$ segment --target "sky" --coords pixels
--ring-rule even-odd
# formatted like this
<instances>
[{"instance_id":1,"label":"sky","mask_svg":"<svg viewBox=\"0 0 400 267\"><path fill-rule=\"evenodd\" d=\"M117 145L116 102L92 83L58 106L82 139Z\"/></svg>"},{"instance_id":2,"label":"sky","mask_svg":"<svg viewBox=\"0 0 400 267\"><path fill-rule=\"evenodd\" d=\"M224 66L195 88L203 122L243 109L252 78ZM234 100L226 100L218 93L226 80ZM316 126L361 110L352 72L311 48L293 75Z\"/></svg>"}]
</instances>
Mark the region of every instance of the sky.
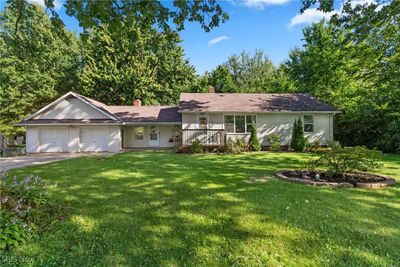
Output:
<instances>
[{"instance_id":1,"label":"sky","mask_svg":"<svg viewBox=\"0 0 400 267\"><path fill-rule=\"evenodd\" d=\"M224 62L233 54L238 54L244 51L252 53L257 49L263 50L270 58L275 65L277 65L286 60L291 49L302 45L302 29L306 26L311 24L331 15L324 13L313 8L308 10L300 15L301 0L225 0L219 2L222 6L225 12L229 14L230 19L218 27L213 29L209 32L205 32L198 23L187 23L184 31L181 32L182 43L185 53L191 64L195 67L198 74L202 74L206 71L210 71L220 64ZM70 17L65 14L65 9L61 0L55 0L56 9L63 20L67 28L73 31L81 32L79 25L75 18ZM4 8L5 4L4 0L0 0L0 10ZM28 0L43 5L43 0ZM364 2L369 0L354 0Z\"/></svg>"}]
</instances>

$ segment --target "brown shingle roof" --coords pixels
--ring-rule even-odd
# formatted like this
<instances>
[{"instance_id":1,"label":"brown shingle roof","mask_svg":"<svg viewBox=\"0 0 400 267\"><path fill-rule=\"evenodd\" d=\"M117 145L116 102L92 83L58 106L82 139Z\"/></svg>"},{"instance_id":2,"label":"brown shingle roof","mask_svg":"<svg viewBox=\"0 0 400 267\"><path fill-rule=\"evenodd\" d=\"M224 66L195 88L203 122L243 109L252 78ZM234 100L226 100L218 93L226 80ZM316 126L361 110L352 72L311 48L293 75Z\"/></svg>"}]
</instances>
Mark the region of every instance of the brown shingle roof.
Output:
<instances>
[{"instance_id":1,"label":"brown shingle roof","mask_svg":"<svg viewBox=\"0 0 400 267\"><path fill-rule=\"evenodd\" d=\"M178 111L178 106L143 106L139 107L131 106L108 106L108 109L112 112L124 122L174 122L181 123L181 115Z\"/></svg>"},{"instance_id":2,"label":"brown shingle roof","mask_svg":"<svg viewBox=\"0 0 400 267\"><path fill-rule=\"evenodd\" d=\"M231 94L215 93L182 93L180 97L179 108L179 112L275 112L279 111L283 112L310 111L316 112L320 111L327 112L338 112L337 109L327 104L322 102L307 94L239 94L235 93Z\"/></svg>"}]
</instances>

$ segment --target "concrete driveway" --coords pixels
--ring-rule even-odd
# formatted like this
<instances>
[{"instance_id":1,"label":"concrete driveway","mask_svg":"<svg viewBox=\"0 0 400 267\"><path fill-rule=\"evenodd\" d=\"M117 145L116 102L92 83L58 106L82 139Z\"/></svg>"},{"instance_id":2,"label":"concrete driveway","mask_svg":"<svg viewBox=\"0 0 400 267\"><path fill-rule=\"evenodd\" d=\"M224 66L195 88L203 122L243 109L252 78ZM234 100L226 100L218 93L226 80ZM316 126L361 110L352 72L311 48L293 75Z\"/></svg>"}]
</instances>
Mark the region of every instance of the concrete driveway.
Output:
<instances>
[{"instance_id":1,"label":"concrete driveway","mask_svg":"<svg viewBox=\"0 0 400 267\"><path fill-rule=\"evenodd\" d=\"M52 162L60 161L72 158L90 155L94 153L42 153L40 154L31 154L26 156L12 157L0 157L0 171L10 170L11 169L24 167L28 166L44 164ZM95 153L98 155L103 153ZM106 153L109 154L111 153Z\"/></svg>"}]
</instances>

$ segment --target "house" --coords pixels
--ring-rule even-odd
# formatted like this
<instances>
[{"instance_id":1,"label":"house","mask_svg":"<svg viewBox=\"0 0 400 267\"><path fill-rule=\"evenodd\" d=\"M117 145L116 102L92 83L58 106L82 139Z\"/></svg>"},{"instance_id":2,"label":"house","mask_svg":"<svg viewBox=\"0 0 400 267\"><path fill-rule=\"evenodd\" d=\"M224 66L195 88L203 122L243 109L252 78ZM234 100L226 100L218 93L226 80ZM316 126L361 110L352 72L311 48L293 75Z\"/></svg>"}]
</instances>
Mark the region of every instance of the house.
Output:
<instances>
[{"instance_id":1,"label":"house","mask_svg":"<svg viewBox=\"0 0 400 267\"><path fill-rule=\"evenodd\" d=\"M131 106L109 106L92 99L73 92L69 92L16 125L26 127L26 145L28 153L53 152L80 152L99 151L118 152L122 148L172 147L178 145L188 146L197 138L205 145L223 145L229 137L233 139L240 137L247 139L249 137L251 124L256 124L258 137L262 144L267 145L265 137L273 133L281 134L281 145L290 145L293 121L300 116L304 122L305 135L312 141L318 141L323 145L333 138L333 116L340 111L306 94L233 94L211 93L181 93L179 106L142 106L140 100L135 100Z\"/></svg>"}]
</instances>

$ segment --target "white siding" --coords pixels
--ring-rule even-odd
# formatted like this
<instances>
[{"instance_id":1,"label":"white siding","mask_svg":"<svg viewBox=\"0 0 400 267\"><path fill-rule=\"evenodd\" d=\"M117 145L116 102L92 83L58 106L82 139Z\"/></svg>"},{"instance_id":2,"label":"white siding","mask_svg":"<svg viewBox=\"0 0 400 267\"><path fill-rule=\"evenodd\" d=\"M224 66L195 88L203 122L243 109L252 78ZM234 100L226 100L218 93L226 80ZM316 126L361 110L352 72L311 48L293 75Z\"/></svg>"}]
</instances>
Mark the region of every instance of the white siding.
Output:
<instances>
[{"instance_id":1,"label":"white siding","mask_svg":"<svg viewBox=\"0 0 400 267\"><path fill-rule=\"evenodd\" d=\"M53 107L49 110L37 116L36 119L109 119L109 117L92 107L80 100L76 98L70 98L62 101Z\"/></svg>"},{"instance_id":2,"label":"white siding","mask_svg":"<svg viewBox=\"0 0 400 267\"><path fill-rule=\"evenodd\" d=\"M310 142L319 141L322 145L326 145L328 140L333 140L333 114L323 113L285 113L248 113L251 114L256 114L257 118L256 126L257 126L258 137L261 143L267 145L266 138L267 135L275 133L281 135L281 145L290 145L291 136L294 120L300 116L303 119L302 115L306 114L310 114L314 116L314 133L304 133ZM192 113L182 113L182 129L198 129L198 121L197 123L198 114ZM209 128L214 129L224 129L223 119L224 113L206 113L209 119ZM240 137L248 140L250 133L244 134L227 134L227 138L235 139ZM244 114L242 113L225 113L228 114Z\"/></svg>"},{"instance_id":3,"label":"white siding","mask_svg":"<svg viewBox=\"0 0 400 267\"><path fill-rule=\"evenodd\" d=\"M149 147L149 125L139 125L135 126L128 126L124 127L124 148L140 148ZM176 126L174 125L159 125L159 147L173 147L175 143L169 141L173 136L174 130ZM144 127L144 136L143 140L135 140L135 127Z\"/></svg>"},{"instance_id":4,"label":"white siding","mask_svg":"<svg viewBox=\"0 0 400 267\"><path fill-rule=\"evenodd\" d=\"M38 129L38 127L26 127L26 149L27 153L36 153L40 152L39 149Z\"/></svg>"},{"instance_id":5,"label":"white siding","mask_svg":"<svg viewBox=\"0 0 400 267\"><path fill-rule=\"evenodd\" d=\"M28 126L26 129L26 145L27 153L36 153L43 152L45 145L40 142L41 138L45 138L39 133L51 129L63 129L67 138L65 146L63 145L62 151L69 152L81 152L81 136L82 128L89 129L87 128L96 127L100 129L106 133L102 142L106 144L105 149L108 152L119 152L121 145L121 141L120 126L59 126L49 127L41 126L35 127Z\"/></svg>"}]
</instances>

